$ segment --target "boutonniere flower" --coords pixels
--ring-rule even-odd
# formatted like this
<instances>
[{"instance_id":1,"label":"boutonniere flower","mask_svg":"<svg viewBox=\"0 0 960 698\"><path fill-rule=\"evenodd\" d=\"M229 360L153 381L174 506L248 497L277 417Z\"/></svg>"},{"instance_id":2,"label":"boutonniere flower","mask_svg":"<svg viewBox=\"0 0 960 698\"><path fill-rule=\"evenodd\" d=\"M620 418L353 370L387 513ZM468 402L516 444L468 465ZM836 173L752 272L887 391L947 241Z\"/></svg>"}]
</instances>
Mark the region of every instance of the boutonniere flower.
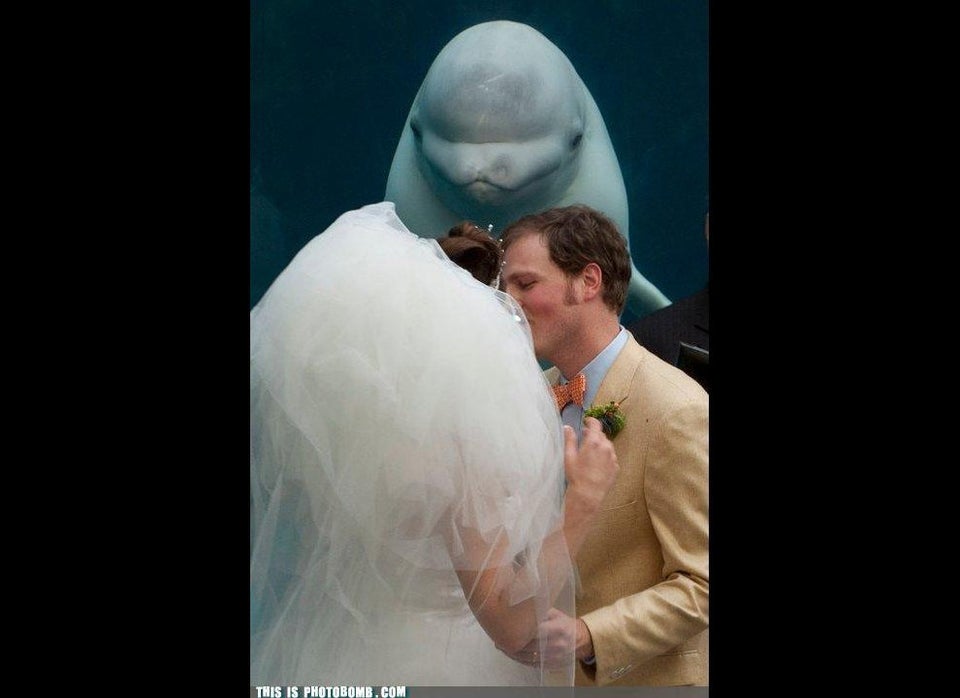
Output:
<instances>
[{"instance_id":1,"label":"boutonniere flower","mask_svg":"<svg viewBox=\"0 0 960 698\"><path fill-rule=\"evenodd\" d=\"M612 401L605 404L592 406L584 412L585 417L595 417L601 424L603 432L607 434L608 438L612 439L621 431L625 424L625 419L620 408L620 404L627 398L624 398L619 401Z\"/></svg>"}]
</instances>

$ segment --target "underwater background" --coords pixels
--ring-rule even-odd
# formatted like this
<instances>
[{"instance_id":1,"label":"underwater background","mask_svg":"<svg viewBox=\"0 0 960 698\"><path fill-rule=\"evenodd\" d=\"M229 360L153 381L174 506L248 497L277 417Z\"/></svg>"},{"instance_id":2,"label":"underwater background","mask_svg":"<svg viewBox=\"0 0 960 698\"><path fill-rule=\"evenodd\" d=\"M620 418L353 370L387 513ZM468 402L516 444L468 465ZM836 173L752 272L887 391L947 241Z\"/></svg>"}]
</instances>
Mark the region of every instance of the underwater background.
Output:
<instances>
[{"instance_id":1,"label":"underwater background","mask_svg":"<svg viewBox=\"0 0 960 698\"><path fill-rule=\"evenodd\" d=\"M401 3L385 0L250 0L250 308L302 246L346 211L382 200L393 155L415 94L437 54L460 30L485 21L504 19L530 24L565 53L597 103L619 161L629 202L631 256L640 272L673 301L696 291L708 281L708 252L703 220L709 205L708 93L709 89L709 4L707 0L411 0Z\"/></svg>"}]
</instances>

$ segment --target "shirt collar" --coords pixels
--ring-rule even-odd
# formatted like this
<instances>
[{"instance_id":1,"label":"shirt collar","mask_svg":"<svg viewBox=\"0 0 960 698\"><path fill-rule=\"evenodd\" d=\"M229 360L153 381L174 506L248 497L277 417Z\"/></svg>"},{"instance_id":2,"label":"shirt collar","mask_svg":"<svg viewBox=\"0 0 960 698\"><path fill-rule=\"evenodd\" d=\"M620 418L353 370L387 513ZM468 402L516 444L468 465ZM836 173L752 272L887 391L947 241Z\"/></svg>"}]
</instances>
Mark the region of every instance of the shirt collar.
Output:
<instances>
[{"instance_id":1,"label":"shirt collar","mask_svg":"<svg viewBox=\"0 0 960 698\"><path fill-rule=\"evenodd\" d=\"M628 333L621 324L619 332L605 348L581 370L586 380L586 389L584 397L584 409L588 408L593 402L602 381L627 341ZM569 382L566 377L562 377L561 383Z\"/></svg>"}]
</instances>

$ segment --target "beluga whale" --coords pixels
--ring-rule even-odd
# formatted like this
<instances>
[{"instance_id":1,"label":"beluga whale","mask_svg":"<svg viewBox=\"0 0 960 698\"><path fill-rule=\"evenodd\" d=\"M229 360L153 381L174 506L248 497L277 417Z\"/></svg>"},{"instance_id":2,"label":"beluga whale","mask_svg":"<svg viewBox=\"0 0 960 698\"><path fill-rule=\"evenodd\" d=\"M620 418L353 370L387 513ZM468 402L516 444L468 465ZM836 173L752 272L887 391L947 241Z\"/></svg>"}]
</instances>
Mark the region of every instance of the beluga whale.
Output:
<instances>
[{"instance_id":1,"label":"beluga whale","mask_svg":"<svg viewBox=\"0 0 960 698\"><path fill-rule=\"evenodd\" d=\"M409 110L389 171L384 199L394 203L396 212L409 229L422 237L442 238L453 225L466 219L491 229L494 237L509 223L526 214L560 206L583 203L602 212L612 219L630 247L628 202L620 166L599 108L567 56L540 32L524 23L499 20L476 24L460 32L443 47L430 66ZM670 300L639 272L634 261L626 306L640 316L670 304Z\"/></svg>"}]
</instances>

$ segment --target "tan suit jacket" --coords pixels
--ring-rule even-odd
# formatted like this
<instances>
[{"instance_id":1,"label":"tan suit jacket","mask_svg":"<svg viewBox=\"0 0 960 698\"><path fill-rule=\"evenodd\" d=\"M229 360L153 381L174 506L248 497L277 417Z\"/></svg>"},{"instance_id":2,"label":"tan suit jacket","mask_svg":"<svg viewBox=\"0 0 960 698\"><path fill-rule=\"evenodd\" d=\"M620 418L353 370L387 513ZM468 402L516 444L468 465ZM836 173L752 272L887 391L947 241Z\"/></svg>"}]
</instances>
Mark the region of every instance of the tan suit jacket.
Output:
<instances>
[{"instance_id":1,"label":"tan suit jacket","mask_svg":"<svg viewBox=\"0 0 960 698\"><path fill-rule=\"evenodd\" d=\"M625 427L613 440L621 470L616 483L606 497L603 508L576 559L580 580L576 603L577 613L590 628L597 661L593 667L578 661L575 685L708 685L708 396L696 381L641 347L631 335L603 380L593 404L622 400ZM559 381L559 371L554 367L545 372L552 385Z\"/></svg>"}]
</instances>

